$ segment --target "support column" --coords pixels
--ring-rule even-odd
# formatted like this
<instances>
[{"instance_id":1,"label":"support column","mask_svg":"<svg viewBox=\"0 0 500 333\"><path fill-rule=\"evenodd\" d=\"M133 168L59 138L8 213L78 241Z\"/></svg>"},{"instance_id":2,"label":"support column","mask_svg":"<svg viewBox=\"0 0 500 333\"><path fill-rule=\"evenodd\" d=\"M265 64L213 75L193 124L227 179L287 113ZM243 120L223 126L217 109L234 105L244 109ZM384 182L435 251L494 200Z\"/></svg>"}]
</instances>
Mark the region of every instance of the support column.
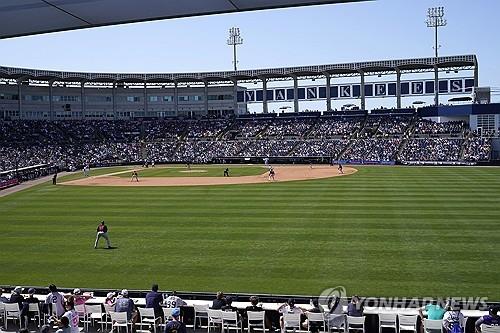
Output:
<instances>
[{"instance_id":1,"label":"support column","mask_svg":"<svg viewBox=\"0 0 500 333\"><path fill-rule=\"evenodd\" d=\"M401 72L399 68L396 68L396 77L397 75L396 82L396 90L397 108L400 109L401 107Z\"/></svg>"},{"instance_id":2,"label":"support column","mask_svg":"<svg viewBox=\"0 0 500 333\"><path fill-rule=\"evenodd\" d=\"M474 86L475 88L479 87L479 81L478 74L479 76L478 69L478 64L476 60L474 63Z\"/></svg>"},{"instance_id":3,"label":"support column","mask_svg":"<svg viewBox=\"0 0 500 333\"><path fill-rule=\"evenodd\" d=\"M292 76L294 83L294 112L297 113L299 112L299 108L298 93L298 79L296 75Z\"/></svg>"},{"instance_id":4,"label":"support column","mask_svg":"<svg viewBox=\"0 0 500 333\"><path fill-rule=\"evenodd\" d=\"M147 88L147 84L148 83L144 82L144 89L143 93L144 97L144 117L147 117L148 107L148 103Z\"/></svg>"},{"instance_id":5,"label":"support column","mask_svg":"<svg viewBox=\"0 0 500 333\"><path fill-rule=\"evenodd\" d=\"M234 115L237 115L239 113L238 110L238 103L237 96L238 86L237 84L238 82L236 78L235 80L233 80L234 85L233 89L234 99Z\"/></svg>"},{"instance_id":6,"label":"support column","mask_svg":"<svg viewBox=\"0 0 500 333\"><path fill-rule=\"evenodd\" d=\"M178 116L178 82L176 81L174 81L174 106L175 116Z\"/></svg>"},{"instance_id":7,"label":"support column","mask_svg":"<svg viewBox=\"0 0 500 333\"><path fill-rule=\"evenodd\" d=\"M268 113L267 95L267 79L264 77L261 78L263 85L263 113Z\"/></svg>"},{"instance_id":8,"label":"support column","mask_svg":"<svg viewBox=\"0 0 500 333\"><path fill-rule=\"evenodd\" d=\"M207 115L209 114L208 107L208 87L209 83L206 79L204 82L204 102L205 110Z\"/></svg>"},{"instance_id":9,"label":"support column","mask_svg":"<svg viewBox=\"0 0 500 333\"><path fill-rule=\"evenodd\" d=\"M329 73L325 73L326 81L326 111L331 111L331 76Z\"/></svg>"},{"instance_id":10,"label":"support column","mask_svg":"<svg viewBox=\"0 0 500 333\"><path fill-rule=\"evenodd\" d=\"M434 78L435 84L435 105L438 106L439 106L439 79L438 68L437 63L434 67L435 79Z\"/></svg>"},{"instance_id":11,"label":"support column","mask_svg":"<svg viewBox=\"0 0 500 333\"><path fill-rule=\"evenodd\" d=\"M49 118L50 120L54 120L55 118L53 104L53 83L56 81L53 79L49 81Z\"/></svg>"},{"instance_id":12,"label":"support column","mask_svg":"<svg viewBox=\"0 0 500 333\"><path fill-rule=\"evenodd\" d=\"M112 87L112 102L113 102L112 106L114 118L117 119L117 112L116 95L117 85L116 81L114 81Z\"/></svg>"},{"instance_id":13,"label":"support column","mask_svg":"<svg viewBox=\"0 0 500 333\"><path fill-rule=\"evenodd\" d=\"M18 79L20 80L17 80L18 88L18 103L19 119L24 119L22 109L22 87L21 89L22 83L22 79Z\"/></svg>"},{"instance_id":14,"label":"support column","mask_svg":"<svg viewBox=\"0 0 500 333\"><path fill-rule=\"evenodd\" d=\"M359 71L361 80L360 81L360 90L361 106L361 110L365 110L366 109L366 105L365 88L365 75L364 71Z\"/></svg>"},{"instance_id":15,"label":"support column","mask_svg":"<svg viewBox=\"0 0 500 333\"><path fill-rule=\"evenodd\" d=\"M85 88L85 81L81 81L81 105L82 119L85 119L85 108L86 104L85 99L86 99Z\"/></svg>"}]
</instances>

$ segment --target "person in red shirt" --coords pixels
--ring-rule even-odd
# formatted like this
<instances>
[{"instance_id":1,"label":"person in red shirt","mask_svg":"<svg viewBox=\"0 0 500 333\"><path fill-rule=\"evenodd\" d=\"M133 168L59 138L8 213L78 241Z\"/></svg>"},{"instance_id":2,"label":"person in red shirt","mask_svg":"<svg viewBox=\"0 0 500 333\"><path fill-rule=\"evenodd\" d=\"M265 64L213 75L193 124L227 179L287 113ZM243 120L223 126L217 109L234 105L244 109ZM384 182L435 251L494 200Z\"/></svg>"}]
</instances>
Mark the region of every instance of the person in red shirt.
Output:
<instances>
[{"instance_id":1,"label":"person in red shirt","mask_svg":"<svg viewBox=\"0 0 500 333\"><path fill-rule=\"evenodd\" d=\"M102 237L106 240L108 249L111 249L111 246L108 234L107 235L108 230L107 226L106 226L104 221L102 221L101 224L98 225L97 229L97 233L95 242L94 249L96 249L98 244L99 239Z\"/></svg>"}]
</instances>

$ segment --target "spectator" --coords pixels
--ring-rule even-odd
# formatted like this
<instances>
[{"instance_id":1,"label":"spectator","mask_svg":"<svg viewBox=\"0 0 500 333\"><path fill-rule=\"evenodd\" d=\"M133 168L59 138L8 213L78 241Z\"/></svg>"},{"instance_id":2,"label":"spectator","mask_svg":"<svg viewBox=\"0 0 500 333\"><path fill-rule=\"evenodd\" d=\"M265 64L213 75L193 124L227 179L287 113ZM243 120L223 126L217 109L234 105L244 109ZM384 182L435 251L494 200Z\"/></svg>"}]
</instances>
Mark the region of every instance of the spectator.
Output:
<instances>
[{"instance_id":1,"label":"spectator","mask_svg":"<svg viewBox=\"0 0 500 333\"><path fill-rule=\"evenodd\" d=\"M161 305L161 304L163 300L162 294L158 293L158 286L157 284L153 284L150 292L147 293L145 298L146 300L146 308L152 308L154 309L155 317L159 317L162 318L163 316L163 311Z\"/></svg>"},{"instance_id":2,"label":"spectator","mask_svg":"<svg viewBox=\"0 0 500 333\"><path fill-rule=\"evenodd\" d=\"M72 329L69 325L69 318L65 316L63 316L60 321L59 324L59 329L55 332L58 333L73 333Z\"/></svg>"},{"instance_id":3,"label":"spectator","mask_svg":"<svg viewBox=\"0 0 500 333\"><path fill-rule=\"evenodd\" d=\"M172 311L171 315L173 319L166 324L164 333L185 333L187 332L185 324L183 323L179 320L180 316L180 309L178 308L173 308Z\"/></svg>"},{"instance_id":4,"label":"spectator","mask_svg":"<svg viewBox=\"0 0 500 333\"><path fill-rule=\"evenodd\" d=\"M443 317L443 328L445 329L445 333L463 333L464 331L465 322L464 315L461 313L459 304L453 301L449 301L447 306L446 311Z\"/></svg>"},{"instance_id":5,"label":"spectator","mask_svg":"<svg viewBox=\"0 0 500 333\"><path fill-rule=\"evenodd\" d=\"M115 292L108 292L106 298L104 302L105 305L114 306L115 306L117 298L117 293Z\"/></svg>"},{"instance_id":6,"label":"spectator","mask_svg":"<svg viewBox=\"0 0 500 333\"><path fill-rule=\"evenodd\" d=\"M122 297L118 298L117 298L115 306L115 312L126 312L127 314L127 320L132 321L133 325L137 322L138 316L136 307L134 303L129 297L129 295L128 290L124 289L120 292Z\"/></svg>"},{"instance_id":7,"label":"spectator","mask_svg":"<svg viewBox=\"0 0 500 333\"><path fill-rule=\"evenodd\" d=\"M348 305L347 310L347 314L348 316L357 317L362 317L363 315L363 306L358 296L354 295L353 297L352 295L351 301Z\"/></svg>"},{"instance_id":8,"label":"spectator","mask_svg":"<svg viewBox=\"0 0 500 333\"><path fill-rule=\"evenodd\" d=\"M230 297L226 297L226 304L220 308L224 311L231 312L236 312L239 310L236 307L232 306L233 298L234 297L228 296Z\"/></svg>"},{"instance_id":9,"label":"spectator","mask_svg":"<svg viewBox=\"0 0 500 333\"><path fill-rule=\"evenodd\" d=\"M500 310L500 305L495 305L497 306L491 306L489 310L489 314L481 317L475 322L475 329L477 333L481 333L481 325L498 326L500 326L500 315L499 317L498 313Z\"/></svg>"},{"instance_id":10,"label":"spectator","mask_svg":"<svg viewBox=\"0 0 500 333\"><path fill-rule=\"evenodd\" d=\"M304 311L300 308L295 306L295 299L291 298L287 300L287 302L279 306L277 310L281 314L285 313L292 314L302 314L303 312ZM283 315L281 315L280 320L280 324L281 332L285 332L285 325Z\"/></svg>"},{"instance_id":11,"label":"spectator","mask_svg":"<svg viewBox=\"0 0 500 333\"><path fill-rule=\"evenodd\" d=\"M214 310L222 309L222 307L226 305L226 299L222 291L218 291L216 295L216 299L214 299L212 304L211 309L216 309Z\"/></svg>"},{"instance_id":12,"label":"spectator","mask_svg":"<svg viewBox=\"0 0 500 333\"><path fill-rule=\"evenodd\" d=\"M177 292L173 290L172 294L166 297L163 302L163 305L167 307L168 308L173 308L177 307L186 306L187 304L186 302L179 297L177 296Z\"/></svg>"},{"instance_id":13,"label":"spectator","mask_svg":"<svg viewBox=\"0 0 500 333\"><path fill-rule=\"evenodd\" d=\"M54 313L58 317L62 316L64 314L65 310L64 303L64 299L63 295L58 292L57 287L53 284L52 283L49 287L50 292L47 296L45 300L45 304L48 304L51 309L51 314Z\"/></svg>"},{"instance_id":14,"label":"spectator","mask_svg":"<svg viewBox=\"0 0 500 333\"><path fill-rule=\"evenodd\" d=\"M81 289L77 288L76 287L73 291L72 295L68 296L74 298L74 302L75 306L85 304L85 302L89 299L93 298L94 297L90 294L85 295L85 294L82 293Z\"/></svg>"}]
</instances>

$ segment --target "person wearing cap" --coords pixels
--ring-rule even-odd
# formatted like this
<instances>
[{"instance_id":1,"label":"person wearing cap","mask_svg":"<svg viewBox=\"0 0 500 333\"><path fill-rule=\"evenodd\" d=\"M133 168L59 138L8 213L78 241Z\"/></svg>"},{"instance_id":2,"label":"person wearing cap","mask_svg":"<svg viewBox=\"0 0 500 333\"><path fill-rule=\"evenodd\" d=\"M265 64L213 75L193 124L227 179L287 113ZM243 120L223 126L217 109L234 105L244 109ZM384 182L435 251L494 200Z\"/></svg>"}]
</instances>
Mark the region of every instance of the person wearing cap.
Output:
<instances>
[{"instance_id":1,"label":"person wearing cap","mask_svg":"<svg viewBox=\"0 0 500 333\"><path fill-rule=\"evenodd\" d=\"M40 302L38 298L34 297L34 295L36 292L35 288L29 288L28 291L29 297L25 299L26 303L31 304L39 304L39 302Z\"/></svg>"},{"instance_id":2,"label":"person wearing cap","mask_svg":"<svg viewBox=\"0 0 500 333\"><path fill-rule=\"evenodd\" d=\"M138 316L137 310L135 305L133 301L129 298L129 294L127 289L123 289L121 292L122 297L118 298L117 298L115 306L115 312L126 312L127 314L127 319L132 321L133 325L132 327L135 327L135 323L137 322Z\"/></svg>"},{"instance_id":3,"label":"person wearing cap","mask_svg":"<svg viewBox=\"0 0 500 333\"><path fill-rule=\"evenodd\" d=\"M150 292L147 293L145 297L146 303L146 308L152 308L154 309L155 317L159 317L162 318L163 316L163 311L161 305L161 304L163 300L162 294L158 293L158 286L157 284L153 284Z\"/></svg>"},{"instance_id":4,"label":"person wearing cap","mask_svg":"<svg viewBox=\"0 0 500 333\"><path fill-rule=\"evenodd\" d=\"M53 284L52 283L49 287L50 293L46 296L45 303L52 307L52 311L51 314L56 314L57 318L63 315L65 311L64 303L64 299L63 295L59 293L57 287Z\"/></svg>"},{"instance_id":5,"label":"person wearing cap","mask_svg":"<svg viewBox=\"0 0 500 333\"><path fill-rule=\"evenodd\" d=\"M28 311L28 305L25 301L24 297L21 294L24 288L20 286L16 286L13 290L10 297L8 302L6 303L10 303L12 304L17 303L19 306L20 311L21 309L21 317L23 318L27 315Z\"/></svg>"},{"instance_id":6,"label":"person wearing cap","mask_svg":"<svg viewBox=\"0 0 500 333\"><path fill-rule=\"evenodd\" d=\"M465 318L460 308L460 304L453 300L449 300L446 306L446 311L443 317L443 324L444 332L451 333L456 325L456 327L460 326L461 332L464 332L465 322Z\"/></svg>"},{"instance_id":7,"label":"person wearing cap","mask_svg":"<svg viewBox=\"0 0 500 333\"><path fill-rule=\"evenodd\" d=\"M94 249L96 249L98 244L99 240L101 237L105 239L107 243L107 248L111 250L111 246L108 234L108 229L104 221L101 221L97 228L96 240L95 241Z\"/></svg>"},{"instance_id":8,"label":"person wearing cap","mask_svg":"<svg viewBox=\"0 0 500 333\"><path fill-rule=\"evenodd\" d=\"M115 306L118 294L117 292L108 292L104 303L107 305L114 306Z\"/></svg>"},{"instance_id":9,"label":"person wearing cap","mask_svg":"<svg viewBox=\"0 0 500 333\"><path fill-rule=\"evenodd\" d=\"M93 296L88 294L83 294L80 288L75 288L72 293L73 294L66 296L69 297L74 297L74 302L75 306L85 304L87 300L93 298Z\"/></svg>"},{"instance_id":10,"label":"person wearing cap","mask_svg":"<svg viewBox=\"0 0 500 333\"><path fill-rule=\"evenodd\" d=\"M222 291L218 291L216 295L216 299L214 299L212 304L211 309L218 310L222 309L222 307L226 305L226 299Z\"/></svg>"},{"instance_id":11,"label":"person wearing cap","mask_svg":"<svg viewBox=\"0 0 500 333\"><path fill-rule=\"evenodd\" d=\"M481 317L475 322L475 329L477 333L481 333L481 325L496 326L500 326L500 315L497 314L500 310L500 305L495 305L497 306L491 306L489 309L489 314Z\"/></svg>"},{"instance_id":12,"label":"person wearing cap","mask_svg":"<svg viewBox=\"0 0 500 333\"><path fill-rule=\"evenodd\" d=\"M173 320L169 321L165 326L165 330L164 333L185 333L187 332L185 324L179 320L180 316L180 309L178 308L173 308L171 314Z\"/></svg>"},{"instance_id":13,"label":"person wearing cap","mask_svg":"<svg viewBox=\"0 0 500 333\"><path fill-rule=\"evenodd\" d=\"M284 303L278 307L278 312L281 314L285 313L292 314L302 314L303 312L304 311L300 308L295 306L295 301L293 298L289 298L286 303ZM285 325L283 315L281 315L280 318L280 324L281 332L285 332Z\"/></svg>"},{"instance_id":14,"label":"person wearing cap","mask_svg":"<svg viewBox=\"0 0 500 333\"><path fill-rule=\"evenodd\" d=\"M2 294L6 291L2 288L0 288L0 303L8 303L9 299Z\"/></svg>"}]
</instances>

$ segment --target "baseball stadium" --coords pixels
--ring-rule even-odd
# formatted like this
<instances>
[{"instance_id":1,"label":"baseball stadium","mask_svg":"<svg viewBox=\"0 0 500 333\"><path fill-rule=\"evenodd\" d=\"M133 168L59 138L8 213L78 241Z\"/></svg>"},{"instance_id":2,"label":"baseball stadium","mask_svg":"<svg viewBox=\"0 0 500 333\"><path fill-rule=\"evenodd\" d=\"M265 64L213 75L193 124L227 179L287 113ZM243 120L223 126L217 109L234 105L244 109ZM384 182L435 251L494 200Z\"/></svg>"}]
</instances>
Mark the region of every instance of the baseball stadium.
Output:
<instances>
[{"instance_id":1,"label":"baseball stadium","mask_svg":"<svg viewBox=\"0 0 500 333\"><path fill-rule=\"evenodd\" d=\"M462 333L500 332L500 260L497 252L500 241L500 106L494 81L488 71L480 81L480 60L486 58L485 73L499 62L490 63L482 48L460 47L456 54L440 55L438 34L447 25L444 6L428 0L411 5L424 11L415 21L426 18L435 46L422 54L380 58L368 49L354 61L339 61L331 54L329 63L300 58L300 65L281 54L278 62L263 60L253 68L238 69L237 50L245 52L239 28L231 28L227 39L233 61L231 70L178 71L171 62L172 71L82 71L76 59L67 70L44 69L34 59L29 66L0 64L0 332L14 332L65 329L60 319L73 310L78 315L71 332L127 329L170 333L172 321L176 332L232 329L251 331L250 306L261 306L263 332L397 331L456 333L453 320L455 314ZM313 10L366 12L388 6L379 1L266 1L156 1L112 0L55 1L21 0L0 4L0 53L10 52L7 43L91 32L96 36L107 34L106 30L125 26L132 30L143 24L195 24L196 20L216 20L231 25L230 17L250 16L254 23L282 13L293 13L306 20ZM134 310L121 322L117 305L130 294ZM442 317L435 321L427 305L444 303ZM64 296L63 312L56 311L55 288ZM483 0L491 13L499 5ZM162 298L152 306L151 292ZM33 294L41 301L31 308ZM134 67L144 60L130 59ZM235 313L235 318L224 316L225 311ZM109 308L110 293L116 298ZM168 297L178 299L172 307Z\"/></svg>"}]
</instances>

